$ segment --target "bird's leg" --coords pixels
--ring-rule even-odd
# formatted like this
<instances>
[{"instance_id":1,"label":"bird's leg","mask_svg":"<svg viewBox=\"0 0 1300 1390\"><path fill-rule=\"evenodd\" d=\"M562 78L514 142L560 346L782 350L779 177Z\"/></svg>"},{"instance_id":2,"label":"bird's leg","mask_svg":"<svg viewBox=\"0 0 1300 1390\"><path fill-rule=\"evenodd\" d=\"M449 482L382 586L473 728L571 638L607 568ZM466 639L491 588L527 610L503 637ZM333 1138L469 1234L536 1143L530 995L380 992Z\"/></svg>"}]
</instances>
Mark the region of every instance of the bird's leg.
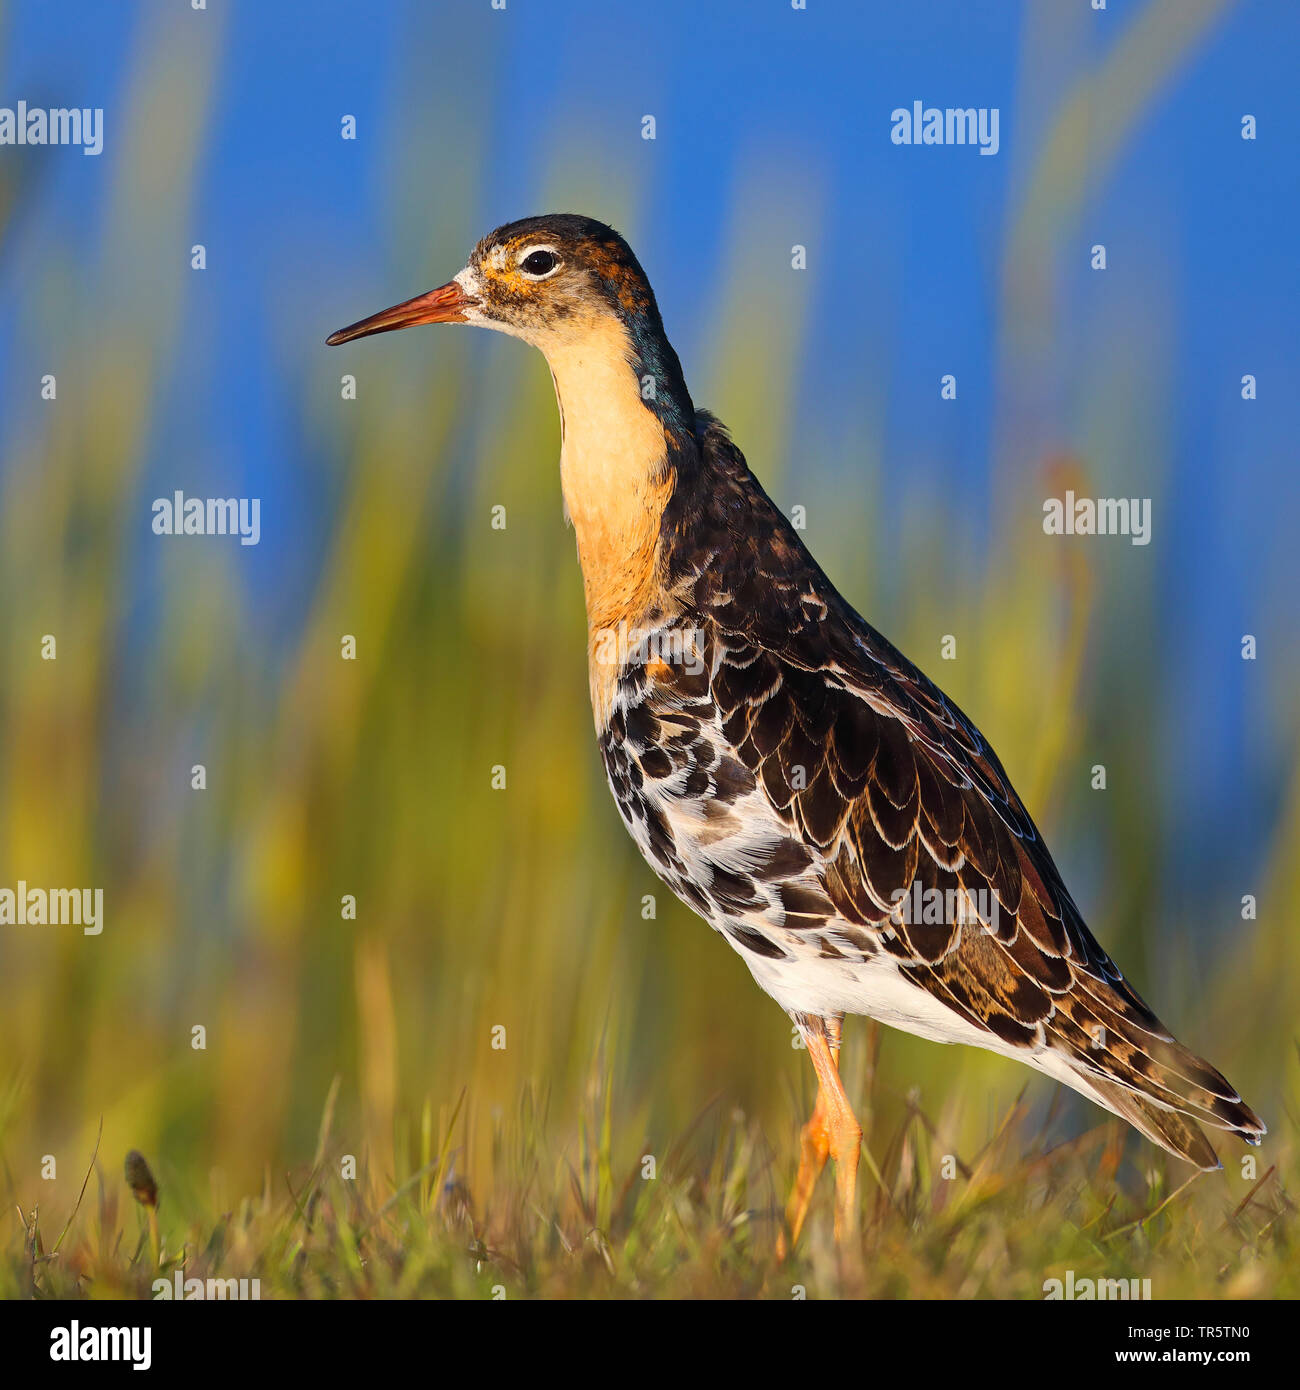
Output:
<instances>
[{"instance_id":1,"label":"bird's leg","mask_svg":"<svg viewBox=\"0 0 1300 1390\"><path fill-rule=\"evenodd\" d=\"M856 1179L862 1132L843 1087L838 1070L839 1019L835 1021L834 1035L837 1046L831 1051L831 1031L822 1019L822 1028L811 1030L806 1036L810 1057L817 1075L825 1106L829 1153L836 1166L836 1198L834 1230L837 1243L851 1237L857 1229Z\"/></svg>"},{"instance_id":2,"label":"bird's leg","mask_svg":"<svg viewBox=\"0 0 1300 1390\"><path fill-rule=\"evenodd\" d=\"M813 1192L828 1156L835 1158L837 1195L835 1222L836 1240L840 1240L856 1227L855 1185L861 1133L838 1076L838 1061L841 1040L842 1016L816 1018L800 1015L795 1018L810 1054L818 1080L818 1093L813 1115L800 1132L800 1162L786 1215L790 1247L797 1242ZM787 1251L784 1232L778 1240L777 1255L782 1259Z\"/></svg>"},{"instance_id":3,"label":"bird's leg","mask_svg":"<svg viewBox=\"0 0 1300 1390\"><path fill-rule=\"evenodd\" d=\"M827 1124L827 1112L822 1088L819 1082L816 1104L811 1117L800 1130L800 1156L798 1168L786 1211L786 1225L789 1235L789 1249L797 1243L816 1183L822 1172L829 1153L829 1132ZM777 1248L778 1258L783 1259L787 1252L786 1232L782 1231L778 1237Z\"/></svg>"}]
</instances>

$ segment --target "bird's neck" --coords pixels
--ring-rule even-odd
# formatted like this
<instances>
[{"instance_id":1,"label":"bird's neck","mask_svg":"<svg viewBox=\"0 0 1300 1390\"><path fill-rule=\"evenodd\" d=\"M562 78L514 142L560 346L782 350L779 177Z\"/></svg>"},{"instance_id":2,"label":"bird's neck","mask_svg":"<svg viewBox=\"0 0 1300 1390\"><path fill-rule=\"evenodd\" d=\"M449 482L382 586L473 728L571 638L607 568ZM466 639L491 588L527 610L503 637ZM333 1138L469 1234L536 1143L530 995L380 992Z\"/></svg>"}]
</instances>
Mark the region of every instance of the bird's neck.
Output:
<instances>
[{"instance_id":1,"label":"bird's neck","mask_svg":"<svg viewBox=\"0 0 1300 1390\"><path fill-rule=\"evenodd\" d=\"M575 530L584 581L589 632L593 642L603 633L636 626L656 595L661 520L675 481L669 458L668 427L653 402L645 399L634 345L626 327L615 317L600 317L545 345L559 404L562 437L561 478L566 510Z\"/></svg>"}]
</instances>

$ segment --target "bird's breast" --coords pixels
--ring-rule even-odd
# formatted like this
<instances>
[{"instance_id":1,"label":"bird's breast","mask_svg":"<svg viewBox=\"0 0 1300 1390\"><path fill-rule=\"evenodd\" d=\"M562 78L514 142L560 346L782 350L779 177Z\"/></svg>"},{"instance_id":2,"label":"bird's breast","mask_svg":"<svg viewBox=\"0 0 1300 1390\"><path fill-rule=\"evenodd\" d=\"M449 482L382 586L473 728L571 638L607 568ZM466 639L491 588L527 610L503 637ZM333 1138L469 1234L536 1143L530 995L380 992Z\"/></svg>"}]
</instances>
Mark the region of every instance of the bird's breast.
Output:
<instances>
[{"instance_id":1,"label":"bird's breast","mask_svg":"<svg viewBox=\"0 0 1300 1390\"><path fill-rule=\"evenodd\" d=\"M724 729L711 687L711 637L683 613L658 625L634 659L624 663L614 687L609 719L599 738L608 780L625 824L649 864L683 901L726 935L748 961L782 959L793 950L818 952L818 930L833 912L816 885L814 857L800 841L793 825L778 813Z\"/></svg>"}]
</instances>

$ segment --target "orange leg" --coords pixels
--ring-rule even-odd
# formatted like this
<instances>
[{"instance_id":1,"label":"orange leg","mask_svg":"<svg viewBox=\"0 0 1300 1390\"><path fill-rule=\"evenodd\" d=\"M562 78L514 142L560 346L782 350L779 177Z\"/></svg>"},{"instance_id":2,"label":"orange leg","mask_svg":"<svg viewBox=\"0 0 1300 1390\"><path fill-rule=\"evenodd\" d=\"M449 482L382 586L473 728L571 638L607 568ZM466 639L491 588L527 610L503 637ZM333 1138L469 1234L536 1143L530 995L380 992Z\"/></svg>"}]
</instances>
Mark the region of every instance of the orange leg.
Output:
<instances>
[{"instance_id":1,"label":"orange leg","mask_svg":"<svg viewBox=\"0 0 1300 1390\"><path fill-rule=\"evenodd\" d=\"M836 1163L835 1239L839 1242L857 1228L856 1177L862 1133L843 1089L838 1072L842 1018L834 1017L825 1019L797 1019L818 1078L818 1093L813 1115L800 1131L800 1162L786 1214L790 1249L797 1242L816 1184L829 1155ZM784 1231L777 1242L777 1258L784 1258L788 1248Z\"/></svg>"},{"instance_id":2,"label":"orange leg","mask_svg":"<svg viewBox=\"0 0 1300 1390\"><path fill-rule=\"evenodd\" d=\"M820 1083L813 1115L800 1131L800 1156L798 1169L786 1212L786 1227L789 1233L788 1246L785 1229L778 1235L777 1257L783 1259L790 1248L797 1243L815 1187L829 1155L829 1131L827 1123L827 1112Z\"/></svg>"}]
</instances>

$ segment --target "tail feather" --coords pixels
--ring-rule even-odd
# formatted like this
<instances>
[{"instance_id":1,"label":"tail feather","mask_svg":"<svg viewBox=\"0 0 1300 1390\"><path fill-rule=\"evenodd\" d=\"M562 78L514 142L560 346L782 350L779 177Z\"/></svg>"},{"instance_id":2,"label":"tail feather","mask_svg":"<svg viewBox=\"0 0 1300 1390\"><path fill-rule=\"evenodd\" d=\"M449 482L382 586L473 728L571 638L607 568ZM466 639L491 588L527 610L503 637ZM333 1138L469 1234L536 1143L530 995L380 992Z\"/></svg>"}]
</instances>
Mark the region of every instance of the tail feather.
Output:
<instances>
[{"instance_id":1,"label":"tail feather","mask_svg":"<svg viewBox=\"0 0 1300 1390\"><path fill-rule=\"evenodd\" d=\"M1206 1170L1222 1166L1201 1126L1234 1133L1250 1144L1258 1144L1266 1129L1257 1116L1220 1072L1173 1037L1141 1001L1141 1018L1099 980L1090 980L1087 994L1076 991L1061 998L1045 1029L1049 1050L1058 1054L1068 1070L1068 1083L1127 1121L1154 1143Z\"/></svg>"},{"instance_id":2,"label":"tail feather","mask_svg":"<svg viewBox=\"0 0 1300 1390\"><path fill-rule=\"evenodd\" d=\"M1159 1146L1207 1171L1220 1169L1222 1165L1215 1150L1198 1124L1183 1113L1167 1109L1111 1080L1090 1073L1085 1079L1103 1105L1125 1119L1147 1138Z\"/></svg>"},{"instance_id":3,"label":"tail feather","mask_svg":"<svg viewBox=\"0 0 1300 1390\"><path fill-rule=\"evenodd\" d=\"M1222 1167L1200 1124L1235 1134L1246 1142L1256 1146L1266 1132L1265 1125L1216 1070L1176 1041L1160 1046L1137 1058L1112 1036L1112 1046L1084 1053L1072 1048L1068 1060L1073 1085L1128 1122L1152 1142L1206 1170ZM1198 1084L1187 1084L1186 1073L1197 1075ZM1150 1058L1151 1051L1175 1055ZM1212 1080L1214 1095L1205 1088L1205 1081Z\"/></svg>"},{"instance_id":4,"label":"tail feather","mask_svg":"<svg viewBox=\"0 0 1300 1390\"><path fill-rule=\"evenodd\" d=\"M1146 1095L1158 1105L1182 1111L1212 1127L1233 1131L1259 1123L1221 1073L1171 1036L1161 1036L1149 1028L1139 1027L1093 998L1085 1000L1077 996L1061 1002L1046 1030L1052 1045L1070 1057L1072 1065L1091 1076L1099 1075ZM1156 1029L1163 1026L1151 1016Z\"/></svg>"}]
</instances>

